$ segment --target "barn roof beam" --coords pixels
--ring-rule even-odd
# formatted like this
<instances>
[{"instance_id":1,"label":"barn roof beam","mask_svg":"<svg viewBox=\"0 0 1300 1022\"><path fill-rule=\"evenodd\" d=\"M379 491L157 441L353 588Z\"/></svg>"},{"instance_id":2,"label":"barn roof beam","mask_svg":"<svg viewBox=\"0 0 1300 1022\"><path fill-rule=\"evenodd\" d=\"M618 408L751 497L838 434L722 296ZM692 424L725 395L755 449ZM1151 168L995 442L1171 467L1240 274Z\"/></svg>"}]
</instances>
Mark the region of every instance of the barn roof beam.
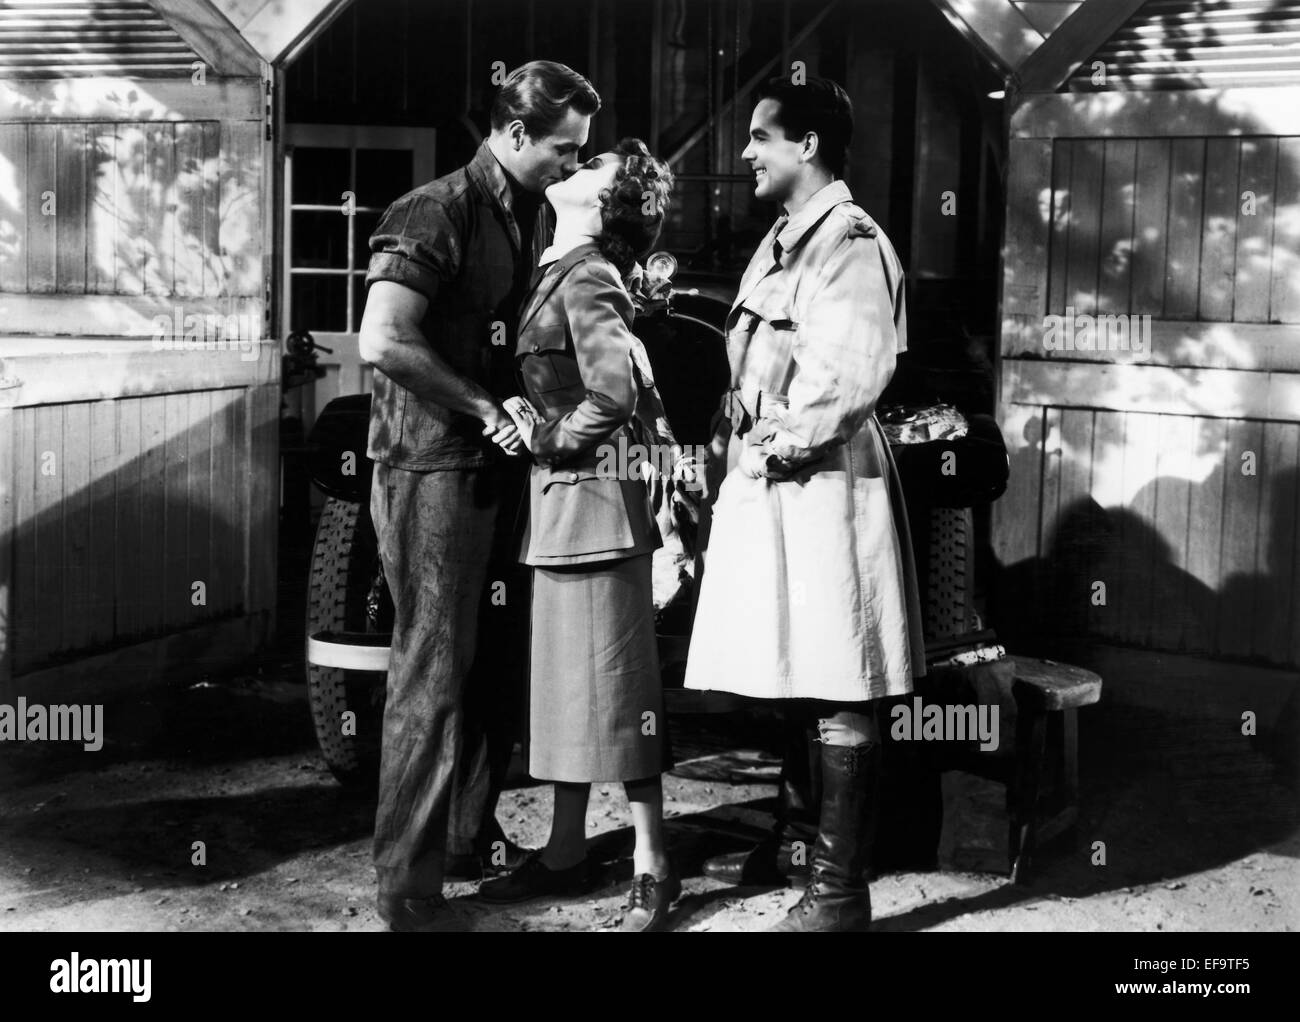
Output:
<instances>
[{"instance_id":1,"label":"barn roof beam","mask_svg":"<svg viewBox=\"0 0 1300 1022\"><path fill-rule=\"evenodd\" d=\"M351 4L353 0L210 0L266 61L279 65L289 62Z\"/></svg>"},{"instance_id":2,"label":"barn roof beam","mask_svg":"<svg viewBox=\"0 0 1300 1022\"><path fill-rule=\"evenodd\" d=\"M258 53L216 6L208 0L146 0L149 4L194 50L215 74L225 77L261 77L262 63Z\"/></svg>"},{"instance_id":3,"label":"barn roof beam","mask_svg":"<svg viewBox=\"0 0 1300 1022\"><path fill-rule=\"evenodd\" d=\"M1044 35L1011 0L933 0L934 4L960 34L968 40L992 65L1005 79L1044 42Z\"/></svg>"},{"instance_id":4,"label":"barn roof beam","mask_svg":"<svg viewBox=\"0 0 1300 1022\"><path fill-rule=\"evenodd\" d=\"M1050 35L1043 44L1028 57L1015 74L1017 88L1020 93L1055 92L1079 65L1094 53L1142 7L1146 0L1087 0Z\"/></svg>"}]
</instances>

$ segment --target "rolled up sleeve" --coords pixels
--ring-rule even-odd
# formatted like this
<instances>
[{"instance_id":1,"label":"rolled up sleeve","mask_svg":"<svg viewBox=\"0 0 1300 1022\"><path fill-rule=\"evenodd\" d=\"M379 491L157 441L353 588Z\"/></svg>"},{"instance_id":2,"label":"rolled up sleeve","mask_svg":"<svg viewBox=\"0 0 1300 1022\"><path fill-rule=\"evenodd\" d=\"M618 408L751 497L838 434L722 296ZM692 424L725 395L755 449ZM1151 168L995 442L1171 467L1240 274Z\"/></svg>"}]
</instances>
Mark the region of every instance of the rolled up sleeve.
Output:
<instances>
[{"instance_id":1,"label":"rolled up sleeve","mask_svg":"<svg viewBox=\"0 0 1300 1022\"><path fill-rule=\"evenodd\" d=\"M537 427L533 439L533 452L540 460L556 462L575 457L609 438L633 417L637 397L632 354L634 339L629 326L633 316L632 300L606 267L583 263L574 269L564 284L564 306L586 395L571 412Z\"/></svg>"},{"instance_id":2,"label":"rolled up sleeve","mask_svg":"<svg viewBox=\"0 0 1300 1022\"><path fill-rule=\"evenodd\" d=\"M453 222L449 207L431 196L413 193L402 197L388 208L370 238L371 255L366 278L367 286L378 280L387 280L409 287L433 302L440 287L457 276L461 259L460 233Z\"/></svg>"},{"instance_id":3,"label":"rolled up sleeve","mask_svg":"<svg viewBox=\"0 0 1300 1022\"><path fill-rule=\"evenodd\" d=\"M862 428L895 369L897 342L893 299L875 239L847 232L829 253L806 303L808 311L798 330L793 349L795 371L788 389L788 406L767 410L756 427L764 449L794 467L819 459L833 443L847 441Z\"/></svg>"}]
</instances>

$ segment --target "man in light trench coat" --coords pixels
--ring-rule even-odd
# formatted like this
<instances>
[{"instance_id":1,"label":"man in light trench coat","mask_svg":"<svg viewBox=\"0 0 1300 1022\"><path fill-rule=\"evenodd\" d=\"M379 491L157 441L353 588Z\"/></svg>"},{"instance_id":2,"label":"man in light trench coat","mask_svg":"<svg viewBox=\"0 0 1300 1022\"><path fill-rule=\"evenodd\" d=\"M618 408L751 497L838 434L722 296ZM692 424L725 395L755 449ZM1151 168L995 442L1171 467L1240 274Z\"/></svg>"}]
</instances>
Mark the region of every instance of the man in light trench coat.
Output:
<instances>
[{"instance_id":1,"label":"man in light trench coat","mask_svg":"<svg viewBox=\"0 0 1300 1022\"><path fill-rule=\"evenodd\" d=\"M867 875L877 806L881 748L874 701L908 693L925 668L920 609L901 486L874 408L906 343L902 267L891 244L839 179L852 130L852 106L842 87L813 77L801 84L775 78L761 90L742 157L755 170L755 196L784 206L784 213L756 249L726 324L732 389L724 399L706 470L709 514L702 528L703 568L685 685L783 701L788 724L816 723L821 775L791 784L810 759L787 752L777 833L764 846L721 863L735 883L780 876L791 868L789 824L802 808L815 836L806 895L775 928L781 930L855 930L868 928L871 916ZM821 804L796 805L817 790Z\"/></svg>"}]
</instances>

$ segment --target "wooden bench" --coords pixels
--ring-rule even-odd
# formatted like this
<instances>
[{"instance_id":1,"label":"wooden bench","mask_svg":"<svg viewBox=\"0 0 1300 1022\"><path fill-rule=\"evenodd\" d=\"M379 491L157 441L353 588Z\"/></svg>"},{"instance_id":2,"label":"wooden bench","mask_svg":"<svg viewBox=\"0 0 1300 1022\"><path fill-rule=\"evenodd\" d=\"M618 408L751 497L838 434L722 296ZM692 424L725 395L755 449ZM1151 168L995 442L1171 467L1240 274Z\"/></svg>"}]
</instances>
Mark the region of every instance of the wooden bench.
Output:
<instances>
[{"instance_id":1,"label":"wooden bench","mask_svg":"<svg viewBox=\"0 0 1300 1022\"><path fill-rule=\"evenodd\" d=\"M1078 817L1078 762L1077 709L1100 701L1102 681L1097 674L1078 667L1049 660L1015 656L1013 692L1017 705L1017 716L1014 774L1008 781L1009 849L1011 876L1014 883L1028 883L1035 847L1074 827ZM1054 714L1060 714L1061 749L1059 805L1049 816L1043 816L1043 778L1051 766L1046 761L1048 731Z\"/></svg>"}]
</instances>

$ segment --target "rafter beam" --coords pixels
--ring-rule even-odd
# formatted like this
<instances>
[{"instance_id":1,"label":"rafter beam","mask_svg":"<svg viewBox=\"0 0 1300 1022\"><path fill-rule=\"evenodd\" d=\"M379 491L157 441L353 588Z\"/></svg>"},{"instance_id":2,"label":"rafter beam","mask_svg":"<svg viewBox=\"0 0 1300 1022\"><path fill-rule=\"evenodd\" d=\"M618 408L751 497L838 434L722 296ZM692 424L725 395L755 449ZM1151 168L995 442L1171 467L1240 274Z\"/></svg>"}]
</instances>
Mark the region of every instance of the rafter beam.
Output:
<instances>
[{"instance_id":1,"label":"rafter beam","mask_svg":"<svg viewBox=\"0 0 1300 1022\"><path fill-rule=\"evenodd\" d=\"M1069 77L1074 70L1094 53L1143 6L1146 0L1086 0L1083 4L1051 34L1017 71L1018 87L1021 93L1055 92Z\"/></svg>"},{"instance_id":2,"label":"rafter beam","mask_svg":"<svg viewBox=\"0 0 1300 1022\"><path fill-rule=\"evenodd\" d=\"M230 21L208 0L147 0L151 7L185 40L216 75L223 77L261 77L262 65L259 54Z\"/></svg>"}]
</instances>

